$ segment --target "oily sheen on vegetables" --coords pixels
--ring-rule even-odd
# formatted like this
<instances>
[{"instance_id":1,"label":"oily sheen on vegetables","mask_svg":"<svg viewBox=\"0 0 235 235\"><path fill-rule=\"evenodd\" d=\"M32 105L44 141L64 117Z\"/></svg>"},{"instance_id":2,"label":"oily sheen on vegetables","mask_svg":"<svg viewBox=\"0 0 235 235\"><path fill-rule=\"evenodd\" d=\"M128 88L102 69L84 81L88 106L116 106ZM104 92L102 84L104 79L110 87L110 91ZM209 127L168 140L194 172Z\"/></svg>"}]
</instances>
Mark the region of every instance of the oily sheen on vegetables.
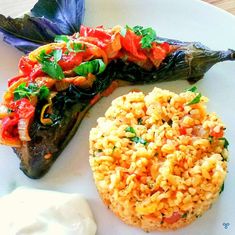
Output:
<instances>
[{"instance_id":1,"label":"oily sheen on vegetables","mask_svg":"<svg viewBox=\"0 0 235 235\"><path fill-rule=\"evenodd\" d=\"M19 74L9 80L7 90L4 95L2 104L0 108L0 142L5 145L11 146L20 159L20 167L26 175L32 178L39 178L45 174L75 133L86 111L102 97L110 94L118 85L118 81L122 80L134 84L143 84L161 81L183 79L194 82L202 78L205 72L209 70L214 64L227 60L235 60L234 50L220 51L213 51L199 43L189 42L184 42L156 37L155 31L151 28L144 28L140 26L130 27L115 26L111 29L105 29L101 26L94 28L80 26L80 32L70 36L61 35L55 38L55 42L40 47L19 60Z\"/></svg>"}]
</instances>

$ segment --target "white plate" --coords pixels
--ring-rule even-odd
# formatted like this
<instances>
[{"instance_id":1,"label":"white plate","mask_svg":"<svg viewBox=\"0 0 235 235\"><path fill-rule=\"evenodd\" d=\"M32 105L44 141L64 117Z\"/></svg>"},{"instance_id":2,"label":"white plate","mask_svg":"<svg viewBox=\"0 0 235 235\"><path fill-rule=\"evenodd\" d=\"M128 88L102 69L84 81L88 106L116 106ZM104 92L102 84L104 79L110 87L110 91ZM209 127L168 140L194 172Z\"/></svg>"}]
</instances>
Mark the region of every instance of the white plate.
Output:
<instances>
[{"instance_id":1,"label":"white plate","mask_svg":"<svg viewBox=\"0 0 235 235\"><path fill-rule=\"evenodd\" d=\"M154 27L159 35L189 41L199 41L214 49L220 49L235 48L235 17L223 11L197 0L177 0L127 0L87 0L85 23L94 26L99 25L112 26L117 24L126 25L141 25ZM91 128L96 125L96 119L103 114L113 98L128 92L130 88L120 88L109 97L102 100L91 109L83 121L77 133L46 176L39 180L32 180L26 177L19 169L19 161L10 148L0 146L0 195L4 195L17 186L24 185L39 188L70 192L76 192L83 193L88 200L94 213L98 228L97 235L143 235L147 233L124 224L105 207L99 197L92 179L92 175L88 161L88 135ZM213 67L197 85L200 91L211 99L208 107L210 111L216 111L223 120L227 127L226 136L230 143L229 150L230 150L229 171L225 184L225 189L219 199L211 209L193 223L185 228L172 232L168 232L163 234L186 235L208 235L235 234L235 205L234 201L235 189L234 181L235 177L235 149L234 145L235 133L235 62L224 62ZM18 59L22 53L0 41L0 85L1 93L6 87L7 78L16 75ZM0 13L17 15L30 9L35 0L0 0ZM177 92L184 90L189 84L183 81L155 84L162 88L168 88ZM153 85L140 87L146 92L152 89ZM223 223L228 223L227 230ZM162 233L156 232L151 234L157 235Z\"/></svg>"}]
</instances>

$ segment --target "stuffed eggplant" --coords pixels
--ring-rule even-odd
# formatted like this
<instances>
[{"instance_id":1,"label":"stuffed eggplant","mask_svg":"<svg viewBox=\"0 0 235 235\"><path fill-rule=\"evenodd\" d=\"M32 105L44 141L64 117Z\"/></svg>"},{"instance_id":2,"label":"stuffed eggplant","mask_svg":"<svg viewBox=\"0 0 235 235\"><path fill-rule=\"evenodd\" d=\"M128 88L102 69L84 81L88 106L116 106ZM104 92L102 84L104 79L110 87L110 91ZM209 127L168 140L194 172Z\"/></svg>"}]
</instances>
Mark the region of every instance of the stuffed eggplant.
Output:
<instances>
[{"instance_id":1,"label":"stuffed eggplant","mask_svg":"<svg viewBox=\"0 0 235 235\"><path fill-rule=\"evenodd\" d=\"M183 42L156 37L155 31L151 28L144 28L140 26L122 28L118 26L108 30L102 27L92 28L81 26L80 31L72 36L61 35L55 38L55 42L41 47L20 59L19 64L19 75L8 81L8 88L4 95L0 110L0 144L11 146L20 159L20 168L29 178L40 178L45 174L75 133L86 111L102 97L110 94L118 85L118 80L126 81L131 84L142 84L160 81L183 79L195 82L203 77L204 73L210 69L214 64L227 60L235 60L235 54L233 50L221 51L213 51L199 43Z\"/></svg>"}]
</instances>

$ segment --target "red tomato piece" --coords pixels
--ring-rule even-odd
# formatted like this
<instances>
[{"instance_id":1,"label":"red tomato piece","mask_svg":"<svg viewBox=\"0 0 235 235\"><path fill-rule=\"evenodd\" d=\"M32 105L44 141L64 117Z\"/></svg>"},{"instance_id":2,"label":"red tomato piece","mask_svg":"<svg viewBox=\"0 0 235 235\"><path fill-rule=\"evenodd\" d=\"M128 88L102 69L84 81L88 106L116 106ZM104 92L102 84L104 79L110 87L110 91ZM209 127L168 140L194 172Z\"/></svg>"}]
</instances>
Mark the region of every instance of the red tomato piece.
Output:
<instances>
[{"instance_id":1,"label":"red tomato piece","mask_svg":"<svg viewBox=\"0 0 235 235\"><path fill-rule=\"evenodd\" d=\"M184 127L180 127L179 129L180 135L186 135L187 133L186 128Z\"/></svg>"},{"instance_id":2,"label":"red tomato piece","mask_svg":"<svg viewBox=\"0 0 235 235\"><path fill-rule=\"evenodd\" d=\"M15 116L9 116L2 119L2 127L1 134L2 139L6 140L9 139L13 141L18 139L18 123L19 119L18 115L13 115Z\"/></svg>"},{"instance_id":3,"label":"red tomato piece","mask_svg":"<svg viewBox=\"0 0 235 235\"><path fill-rule=\"evenodd\" d=\"M22 57L21 58L19 62L19 65L18 66L21 72L25 75L29 75L32 71L35 64L35 62L31 61L28 57L24 56Z\"/></svg>"},{"instance_id":4,"label":"red tomato piece","mask_svg":"<svg viewBox=\"0 0 235 235\"><path fill-rule=\"evenodd\" d=\"M222 128L221 127L220 132L216 132L212 130L210 133L210 136L212 136L216 138L222 138L224 134L224 132Z\"/></svg>"},{"instance_id":5,"label":"red tomato piece","mask_svg":"<svg viewBox=\"0 0 235 235\"><path fill-rule=\"evenodd\" d=\"M100 40L111 40L111 34L110 34L103 29L103 27L99 26L101 27L93 28L87 27L83 25L81 25L80 28L80 36L85 37L94 37L99 39Z\"/></svg>"},{"instance_id":6,"label":"red tomato piece","mask_svg":"<svg viewBox=\"0 0 235 235\"><path fill-rule=\"evenodd\" d=\"M30 74L30 80L32 81L36 80L34 79L41 76L45 76L45 73L42 71L41 66L37 66L35 69L34 67Z\"/></svg>"},{"instance_id":7,"label":"red tomato piece","mask_svg":"<svg viewBox=\"0 0 235 235\"><path fill-rule=\"evenodd\" d=\"M141 43L140 45L141 37L137 35L133 32L131 30L127 30L126 33L125 37L121 36L121 42L122 46L125 50L129 52L138 59L141 60L147 60L147 57L141 48Z\"/></svg>"},{"instance_id":8,"label":"red tomato piece","mask_svg":"<svg viewBox=\"0 0 235 235\"><path fill-rule=\"evenodd\" d=\"M170 47L169 43L165 42L164 42L160 44L160 46L163 50L164 49L167 54L170 52Z\"/></svg>"},{"instance_id":9,"label":"red tomato piece","mask_svg":"<svg viewBox=\"0 0 235 235\"><path fill-rule=\"evenodd\" d=\"M67 54L69 55L63 54L63 55L60 61L58 61L58 63L61 67L63 71L67 71L72 69L77 66L81 64L83 56L83 53L82 52L76 53L72 53L74 52Z\"/></svg>"},{"instance_id":10,"label":"red tomato piece","mask_svg":"<svg viewBox=\"0 0 235 235\"><path fill-rule=\"evenodd\" d=\"M181 216L178 212L174 212L172 215L172 216L165 218L164 217L164 222L169 223L167 224L172 224L178 221L181 217Z\"/></svg>"},{"instance_id":11,"label":"red tomato piece","mask_svg":"<svg viewBox=\"0 0 235 235\"><path fill-rule=\"evenodd\" d=\"M35 111L35 107L31 104L29 100L25 98L23 98L15 102L16 107L16 111L19 116L19 118L25 119L29 119L33 116Z\"/></svg>"}]
</instances>

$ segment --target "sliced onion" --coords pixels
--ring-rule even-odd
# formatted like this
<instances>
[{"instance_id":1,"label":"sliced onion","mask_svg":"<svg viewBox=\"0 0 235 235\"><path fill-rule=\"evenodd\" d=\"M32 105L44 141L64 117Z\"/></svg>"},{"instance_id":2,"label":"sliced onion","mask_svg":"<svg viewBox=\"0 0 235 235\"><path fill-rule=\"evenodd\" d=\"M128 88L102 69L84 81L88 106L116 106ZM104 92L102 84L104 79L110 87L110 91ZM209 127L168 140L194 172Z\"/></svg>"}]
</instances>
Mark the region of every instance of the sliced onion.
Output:
<instances>
[{"instance_id":1,"label":"sliced onion","mask_svg":"<svg viewBox=\"0 0 235 235\"><path fill-rule=\"evenodd\" d=\"M19 119L18 125L18 129L19 137L21 141L30 141L31 139L28 132L29 126L29 119Z\"/></svg>"},{"instance_id":2,"label":"sliced onion","mask_svg":"<svg viewBox=\"0 0 235 235\"><path fill-rule=\"evenodd\" d=\"M8 109L5 105L1 104L0 107L0 117L1 119L5 117L9 116L10 113L9 113Z\"/></svg>"}]
</instances>

